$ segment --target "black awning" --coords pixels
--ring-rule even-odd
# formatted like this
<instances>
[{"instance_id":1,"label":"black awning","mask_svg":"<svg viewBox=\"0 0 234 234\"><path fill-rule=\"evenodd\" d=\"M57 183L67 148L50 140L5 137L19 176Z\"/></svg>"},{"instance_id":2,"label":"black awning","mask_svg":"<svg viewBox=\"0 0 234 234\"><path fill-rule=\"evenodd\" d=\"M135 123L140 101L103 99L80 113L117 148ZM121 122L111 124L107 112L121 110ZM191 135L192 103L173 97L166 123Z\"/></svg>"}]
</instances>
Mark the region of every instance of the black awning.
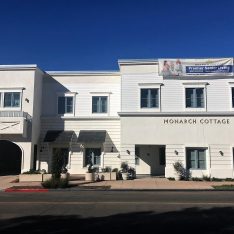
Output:
<instances>
[{"instance_id":1,"label":"black awning","mask_svg":"<svg viewBox=\"0 0 234 234\"><path fill-rule=\"evenodd\" d=\"M45 136L44 141L45 142L62 143L68 143L70 142L72 137L74 133L74 131L70 131L54 130L50 130L48 131L47 132Z\"/></svg>"},{"instance_id":2,"label":"black awning","mask_svg":"<svg viewBox=\"0 0 234 234\"><path fill-rule=\"evenodd\" d=\"M81 130L79 134L77 142L78 141L80 143L101 143L105 142L106 135L106 131L104 130Z\"/></svg>"}]
</instances>

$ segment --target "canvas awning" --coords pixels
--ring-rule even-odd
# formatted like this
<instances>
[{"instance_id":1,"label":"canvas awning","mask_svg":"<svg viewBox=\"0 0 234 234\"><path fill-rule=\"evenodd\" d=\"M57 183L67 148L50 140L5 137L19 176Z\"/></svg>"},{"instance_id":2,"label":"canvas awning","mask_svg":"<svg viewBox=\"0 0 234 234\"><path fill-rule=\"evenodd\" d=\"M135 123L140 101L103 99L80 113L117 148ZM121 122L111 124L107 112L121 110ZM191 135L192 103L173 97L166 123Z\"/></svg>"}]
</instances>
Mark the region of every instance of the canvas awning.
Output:
<instances>
[{"instance_id":1,"label":"canvas awning","mask_svg":"<svg viewBox=\"0 0 234 234\"><path fill-rule=\"evenodd\" d=\"M45 136L44 141L45 142L62 143L70 143L71 140L74 133L74 131L70 131L56 130L51 130L47 131L47 132Z\"/></svg>"},{"instance_id":2,"label":"canvas awning","mask_svg":"<svg viewBox=\"0 0 234 234\"><path fill-rule=\"evenodd\" d=\"M81 130L79 134L77 142L78 141L80 143L101 143L105 142L106 135L106 131L104 130Z\"/></svg>"}]
</instances>

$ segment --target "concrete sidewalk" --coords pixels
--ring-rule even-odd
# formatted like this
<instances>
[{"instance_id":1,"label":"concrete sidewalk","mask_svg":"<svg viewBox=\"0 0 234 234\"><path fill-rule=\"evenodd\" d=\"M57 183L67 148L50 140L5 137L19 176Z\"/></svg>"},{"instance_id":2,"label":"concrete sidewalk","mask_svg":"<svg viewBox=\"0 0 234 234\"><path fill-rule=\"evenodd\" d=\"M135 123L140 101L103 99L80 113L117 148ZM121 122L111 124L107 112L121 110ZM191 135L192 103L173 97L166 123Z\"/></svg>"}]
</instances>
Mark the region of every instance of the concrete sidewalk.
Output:
<instances>
[{"instance_id":1,"label":"concrete sidewalk","mask_svg":"<svg viewBox=\"0 0 234 234\"><path fill-rule=\"evenodd\" d=\"M90 183L80 182L79 187L82 188L95 186L96 187L110 187L110 189L121 190L211 190L215 189L211 186L222 185L234 185L234 182L216 182L194 181L171 181L165 178L149 178L151 177L143 179L127 180L123 181L124 180L112 181L105 181ZM71 183L73 183L72 180Z\"/></svg>"},{"instance_id":2,"label":"concrete sidewalk","mask_svg":"<svg viewBox=\"0 0 234 234\"><path fill-rule=\"evenodd\" d=\"M0 191L15 186L41 186L41 183L39 182L17 182L19 177L19 176L14 175L12 176L0 176Z\"/></svg>"},{"instance_id":3,"label":"concrete sidewalk","mask_svg":"<svg viewBox=\"0 0 234 234\"><path fill-rule=\"evenodd\" d=\"M79 189L90 189L88 188L97 189L102 189L102 188L118 190L213 190L212 186L219 185L234 185L234 182L229 182L225 181L221 182L216 182L194 181L171 181L165 178L155 178L149 177L147 178L138 179L132 180L125 180L111 181L89 182L80 180L70 181L69 180L69 184L74 185L74 189L78 188ZM19 176L0 176L0 190L4 191L6 189L14 186L27 187L29 188L35 186L41 186L41 182L16 182Z\"/></svg>"}]
</instances>

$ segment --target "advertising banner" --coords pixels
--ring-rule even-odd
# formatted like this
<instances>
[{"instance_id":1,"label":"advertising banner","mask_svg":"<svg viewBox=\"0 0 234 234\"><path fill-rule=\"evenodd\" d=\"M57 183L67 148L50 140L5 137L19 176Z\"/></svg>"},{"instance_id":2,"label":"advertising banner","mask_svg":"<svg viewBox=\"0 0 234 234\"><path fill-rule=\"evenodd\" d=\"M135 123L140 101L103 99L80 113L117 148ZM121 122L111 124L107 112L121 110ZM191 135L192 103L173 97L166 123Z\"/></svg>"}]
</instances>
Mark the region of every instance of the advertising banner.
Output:
<instances>
[{"instance_id":1,"label":"advertising banner","mask_svg":"<svg viewBox=\"0 0 234 234\"><path fill-rule=\"evenodd\" d=\"M221 76L232 76L233 74L233 58L222 58L218 59L159 59L159 75L165 76L216 76L214 75Z\"/></svg>"}]
</instances>

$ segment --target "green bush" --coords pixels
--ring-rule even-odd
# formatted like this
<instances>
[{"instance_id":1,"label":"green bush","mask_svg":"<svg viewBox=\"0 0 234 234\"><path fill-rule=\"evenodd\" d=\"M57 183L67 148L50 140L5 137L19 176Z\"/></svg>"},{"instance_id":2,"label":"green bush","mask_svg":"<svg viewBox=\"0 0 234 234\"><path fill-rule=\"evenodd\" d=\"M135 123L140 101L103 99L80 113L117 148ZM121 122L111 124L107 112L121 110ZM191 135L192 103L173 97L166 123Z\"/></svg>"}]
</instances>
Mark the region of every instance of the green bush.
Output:
<instances>
[{"instance_id":1,"label":"green bush","mask_svg":"<svg viewBox=\"0 0 234 234\"><path fill-rule=\"evenodd\" d=\"M173 177L168 177L167 179L171 181L175 181L175 178Z\"/></svg>"},{"instance_id":2,"label":"green bush","mask_svg":"<svg viewBox=\"0 0 234 234\"><path fill-rule=\"evenodd\" d=\"M234 179L232 178L226 178L225 181L234 181Z\"/></svg>"},{"instance_id":3,"label":"green bush","mask_svg":"<svg viewBox=\"0 0 234 234\"><path fill-rule=\"evenodd\" d=\"M42 181L42 186L45 188L65 188L69 187L68 180L69 179L57 178L52 177L52 178L43 182Z\"/></svg>"},{"instance_id":4,"label":"green bush","mask_svg":"<svg viewBox=\"0 0 234 234\"><path fill-rule=\"evenodd\" d=\"M211 181L211 177L209 176L203 175L202 180L205 181Z\"/></svg>"},{"instance_id":5,"label":"green bush","mask_svg":"<svg viewBox=\"0 0 234 234\"><path fill-rule=\"evenodd\" d=\"M203 181L203 179L198 177L192 177L191 180L194 181Z\"/></svg>"},{"instance_id":6,"label":"green bush","mask_svg":"<svg viewBox=\"0 0 234 234\"><path fill-rule=\"evenodd\" d=\"M29 171L21 173L24 174L40 174L42 173L38 170L36 170L30 169Z\"/></svg>"},{"instance_id":7,"label":"green bush","mask_svg":"<svg viewBox=\"0 0 234 234\"><path fill-rule=\"evenodd\" d=\"M178 161L174 163L173 162L173 166L176 172L180 177L181 180L189 180L190 177L191 179L191 175L189 170L188 170L184 167L182 162Z\"/></svg>"},{"instance_id":8,"label":"green bush","mask_svg":"<svg viewBox=\"0 0 234 234\"><path fill-rule=\"evenodd\" d=\"M223 181L223 179L212 177L211 181L214 181L218 182Z\"/></svg>"}]
</instances>

